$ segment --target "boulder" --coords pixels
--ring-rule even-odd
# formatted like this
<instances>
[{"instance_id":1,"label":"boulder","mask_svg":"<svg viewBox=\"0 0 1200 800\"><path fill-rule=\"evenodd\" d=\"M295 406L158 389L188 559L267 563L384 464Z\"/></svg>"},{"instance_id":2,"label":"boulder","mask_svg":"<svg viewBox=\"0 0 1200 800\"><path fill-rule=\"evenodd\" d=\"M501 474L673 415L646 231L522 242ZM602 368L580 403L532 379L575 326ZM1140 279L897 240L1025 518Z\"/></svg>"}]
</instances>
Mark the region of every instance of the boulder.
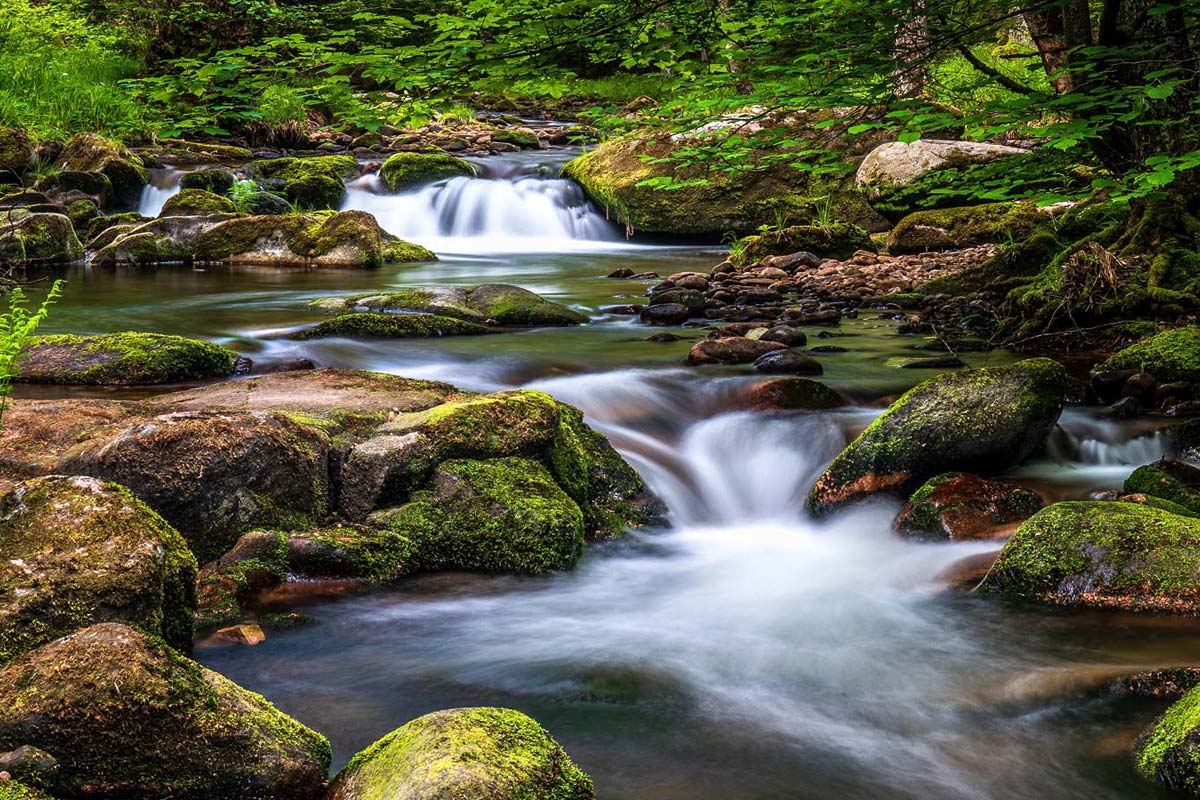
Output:
<instances>
[{"instance_id":1,"label":"boulder","mask_svg":"<svg viewBox=\"0 0 1200 800\"><path fill-rule=\"evenodd\" d=\"M168 198L163 207L160 216L192 216L212 214L233 214L237 212L235 204L228 198L200 188L184 188L179 193Z\"/></svg>"},{"instance_id":2,"label":"boulder","mask_svg":"<svg viewBox=\"0 0 1200 800\"><path fill-rule=\"evenodd\" d=\"M114 199L119 205L132 206L138 201L142 188L147 182L147 174L141 160L118 143L92 133L82 133L74 135L60 155L59 169L66 171L98 173L104 175L110 183Z\"/></svg>"},{"instance_id":3,"label":"boulder","mask_svg":"<svg viewBox=\"0 0 1200 800\"><path fill-rule=\"evenodd\" d=\"M1012 157L1028 155L1029 151L1013 147L977 142L920 139L909 143L896 141L880 145L872 150L860 164L855 177L855 184L876 195L911 185L921 177L933 171L991 162Z\"/></svg>"},{"instance_id":4,"label":"boulder","mask_svg":"<svg viewBox=\"0 0 1200 800\"><path fill-rule=\"evenodd\" d=\"M293 334L290 338L302 340L333 337L416 338L485 334L493 332L483 325L455 318L422 313L390 314L367 312L360 312L339 316Z\"/></svg>"},{"instance_id":5,"label":"boulder","mask_svg":"<svg viewBox=\"0 0 1200 800\"><path fill-rule=\"evenodd\" d=\"M1038 357L1009 366L941 374L919 384L894 403L830 464L810 492L809 504L814 513L825 513L878 492L910 493L931 476L948 471L995 473L1020 462L1034 451L1051 431L1061 412L1067 377L1065 369L1054 361Z\"/></svg>"},{"instance_id":6,"label":"boulder","mask_svg":"<svg viewBox=\"0 0 1200 800\"><path fill-rule=\"evenodd\" d=\"M39 264L68 263L83 260L84 252L70 218L64 214L36 212L34 213L6 214L0 215L0 263Z\"/></svg>"},{"instance_id":7,"label":"boulder","mask_svg":"<svg viewBox=\"0 0 1200 800\"><path fill-rule=\"evenodd\" d=\"M1007 241L1011 238L1022 239L1032 235L1037 228L1050 222L1051 214L1028 203L994 203L965 207L916 211L902 218L889 234L887 245L888 252L894 255L942 250L957 250L988 243Z\"/></svg>"},{"instance_id":8,"label":"boulder","mask_svg":"<svg viewBox=\"0 0 1200 800\"><path fill-rule=\"evenodd\" d=\"M203 169L181 175L180 184L182 190L195 189L202 190L216 195L225 196L229 192L236 180L234 173L227 169Z\"/></svg>"},{"instance_id":9,"label":"boulder","mask_svg":"<svg viewBox=\"0 0 1200 800\"><path fill-rule=\"evenodd\" d=\"M34 165L35 153L32 142L23 130L5 127L0 127L0 185L21 185L23 175Z\"/></svg>"},{"instance_id":10,"label":"boulder","mask_svg":"<svg viewBox=\"0 0 1200 800\"><path fill-rule=\"evenodd\" d=\"M1011 598L1059 605L1116 608L1139 611L1196 613L1200 605L1200 521L1146 505L1123 502L1072 501L1052 504L1022 524L1011 538L979 587L981 591Z\"/></svg>"},{"instance_id":11,"label":"boulder","mask_svg":"<svg viewBox=\"0 0 1200 800\"><path fill-rule=\"evenodd\" d=\"M496 708L464 708L433 712L408 723L357 754L335 778L325 800L372 800L376 798L404 798L408 800L447 800L460 797L481 800L587 800L595 798L591 779L574 765L558 743L537 722L518 711Z\"/></svg>"},{"instance_id":12,"label":"boulder","mask_svg":"<svg viewBox=\"0 0 1200 800\"><path fill-rule=\"evenodd\" d=\"M683 324L692 316L692 312L687 306L677 303L663 303L648 306L640 311L640 318L642 322L651 325L677 326Z\"/></svg>"},{"instance_id":13,"label":"boulder","mask_svg":"<svg viewBox=\"0 0 1200 800\"><path fill-rule=\"evenodd\" d=\"M372 522L403 535L413 543L415 561L425 570L455 569L488 572L537 573L571 568L581 555L585 539L584 517L578 505L557 485L549 471L538 462L523 457L480 460L451 459L438 465L426 489L414 493L412 501L401 507L372 514Z\"/></svg>"},{"instance_id":14,"label":"boulder","mask_svg":"<svg viewBox=\"0 0 1200 800\"><path fill-rule=\"evenodd\" d=\"M173 138L163 138L149 151L155 161L164 164L179 164L245 163L253 159L253 152L246 148L209 142L198 142Z\"/></svg>"},{"instance_id":15,"label":"boulder","mask_svg":"<svg viewBox=\"0 0 1200 800\"><path fill-rule=\"evenodd\" d=\"M197 216L172 216L156 218L130 227L112 226L89 244L96 252L91 263L98 266L105 266L171 263L189 263L195 259L195 245L200 234L235 217L229 213Z\"/></svg>"},{"instance_id":16,"label":"boulder","mask_svg":"<svg viewBox=\"0 0 1200 800\"><path fill-rule=\"evenodd\" d=\"M187 382L227 377L235 372L240 357L235 352L211 343L175 336L134 332L94 336L54 335L36 337L30 341L18 362L19 372L15 381L26 383L93 385L146 385Z\"/></svg>"},{"instance_id":17,"label":"boulder","mask_svg":"<svg viewBox=\"0 0 1200 800\"><path fill-rule=\"evenodd\" d=\"M929 479L908 499L896 519L894 527L899 534L911 538L930 540L968 540L994 537L1005 532L1007 526L1023 521L1041 509L1045 503L1037 493L1011 484L962 473L948 473Z\"/></svg>"},{"instance_id":18,"label":"boulder","mask_svg":"<svg viewBox=\"0 0 1200 800\"><path fill-rule=\"evenodd\" d=\"M876 252L876 247L867 231L853 224L838 223L831 225L799 225L746 237L739 242L737 247L731 254L730 261L739 266L756 264L771 256L785 256L797 253L812 253L820 257L842 260L848 259L858 251Z\"/></svg>"},{"instance_id":19,"label":"boulder","mask_svg":"<svg viewBox=\"0 0 1200 800\"><path fill-rule=\"evenodd\" d=\"M492 133L491 138L493 142L499 142L516 145L522 149L537 149L539 145L538 135L528 128L522 127L520 128L511 128L498 130Z\"/></svg>"},{"instance_id":20,"label":"boulder","mask_svg":"<svg viewBox=\"0 0 1200 800\"><path fill-rule=\"evenodd\" d=\"M520 287L502 284L485 284L472 287L415 287L382 294L365 294L317 300L311 305L322 310L334 312L355 311L401 314L421 313L454 318L474 323L513 327L578 325L587 321L587 317L563 305L554 303Z\"/></svg>"},{"instance_id":21,"label":"boulder","mask_svg":"<svg viewBox=\"0 0 1200 800\"><path fill-rule=\"evenodd\" d=\"M1175 796L1200 798L1200 687L1190 690L1168 708L1166 712L1144 731L1135 744L1133 750L1136 769L1141 775L1168 790Z\"/></svg>"},{"instance_id":22,"label":"boulder","mask_svg":"<svg viewBox=\"0 0 1200 800\"><path fill-rule=\"evenodd\" d=\"M821 383L805 378L779 378L754 383L739 392L738 397L739 404L754 410L765 411L815 410L823 410L842 407L848 404L846 398L835 390Z\"/></svg>"},{"instance_id":23,"label":"boulder","mask_svg":"<svg viewBox=\"0 0 1200 800\"><path fill-rule=\"evenodd\" d=\"M184 652L191 650L195 596L196 562L183 539L159 516L122 487L84 476L53 476L28 480L0 499L0 664L51 640L97 622L120 621L161 637Z\"/></svg>"},{"instance_id":24,"label":"boulder","mask_svg":"<svg viewBox=\"0 0 1200 800\"><path fill-rule=\"evenodd\" d=\"M126 797L291 800L315 800L321 796L331 756L328 740L275 709L263 698L174 652L159 640L117 623L103 623L81 630L22 655L0 670L0 750L26 745L42 749L58 760L61 793L72 798Z\"/></svg>"},{"instance_id":25,"label":"boulder","mask_svg":"<svg viewBox=\"0 0 1200 800\"><path fill-rule=\"evenodd\" d=\"M400 152L389 157L380 168L379 175L385 187L392 192L402 192L418 188L423 185L454 177L474 177L476 173L475 168L468 161L445 153L420 153Z\"/></svg>"},{"instance_id":26,"label":"boulder","mask_svg":"<svg viewBox=\"0 0 1200 800\"><path fill-rule=\"evenodd\" d=\"M227 551L244 531L257 527L307 530L328 510L330 437L320 428L300 422L283 413L252 412L177 412L147 418L127 427L117 426L97 434L59 459L57 472L91 475L123 484L180 531L199 560L208 561Z\"/></svg>"},{"instance_id":27,"label":"boulder","mask_svg":"<svg viewBox=\"0 0 1200 800\"><path fill-rule=\"evenodd\" d=\"M786 347L781 343L749 339L737 336L699 341L692 346L684 363L690 365L719 364L740 364L754 362L761 357L774 351L786 351Z\"/></svg>"},{"instance_id":28,"label":"boulder","mask_svg":"<svg viewBox=\"0 0 1200 800\"><path fill-rule=\"evenodd\" d=\"M267 188L278 186L283 196L300 209L318 210L339 208L345 193L345 181L357 170L357 163L354 157L349 155L331 155L311 157L290 157L256 161L251 165L254 172L266 180Z\"/></svg>"},{"instance_id":29,"label":"boulder","mask_svg":"<svg viewBox=\"0 0 1200 800\"><path fill-rule=\"evenodd\" d=\"M1185 515L1200 516L1200 469L1181 461L1167 459L1136 468L1124 483L1124 492L1132 494L1142 494L1173 503L1177 508L1168 509Z\"/></svg>"},{"instance_id":30,"label":"boulder","mask_svg":"<svg viewBox=\"0 0 1200 800\"><path fill-rule=\"evenodd\" d=\"M1149 373L1160 382L1188 381L1192 382L1200 381L1200 327L1190 325L1155 334L1117 352L1097 367L1096 372L1112 372L1124 370L1133 370Z\"/></svg>"},{"instance_id":31,"label":"boulder","mask_svg":"<svg viewBox=\"0 0 1200 800\"><path fill-rule=\"evenodd\" d=\"M746 235L765 225L810 224L826 213L836 221L851 223L872 231L886 229L886 222L871 209L864 194L855 189L848 178L819 176L805 170L769 168L729 171L710 170L704 163L673 161L672 156L689 147L720 144L729 131L729 126L683 134L641 130L603 143L565 165L561 174L577 182L610 216L631 229L651 233L720 236L730 232ZM750 157L748 164L760 159L765 163L778 154L772 146ZM799 123L803 136L821 136L808 120ZM684 184L682 188L667 189L657 185L666 180Z\"/></svg>"},{"instance_id":32,"label":"boulder","mask_svg":"<svg viewBox=\"0 0 1200 800\"><path fill-rule=\"evenodd\" d=\"M824 372L822 366L817 360L806 355L787 350L780 350L776 349L767 352L753 361L753 369L758 372L768 374L820 375ZM764 337L758 341L770 341Z\"/></svg>"}]
</instances>

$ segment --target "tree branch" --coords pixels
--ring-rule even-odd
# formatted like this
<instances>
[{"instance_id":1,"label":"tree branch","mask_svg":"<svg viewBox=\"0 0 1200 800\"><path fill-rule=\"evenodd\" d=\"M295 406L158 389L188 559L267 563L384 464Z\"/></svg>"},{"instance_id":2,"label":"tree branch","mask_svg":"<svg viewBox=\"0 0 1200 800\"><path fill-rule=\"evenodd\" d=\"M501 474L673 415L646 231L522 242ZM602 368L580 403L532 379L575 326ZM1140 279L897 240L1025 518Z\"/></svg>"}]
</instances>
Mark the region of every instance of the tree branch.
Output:
<instances>
[{"instance_id":1,"label":"tree branch","mask_svg":"<svg viewBox=\"0 0 1200 800\"><path fill-rule=\"evenodd\" d=\"M977 57L968 46L960 44L955 48L973 68L994 80L1005 88L1016 93L1031 95L1037 94L1036 90L1024 85L1005 75L997 69L987 64Z\"/></svg>"}]
</instances>

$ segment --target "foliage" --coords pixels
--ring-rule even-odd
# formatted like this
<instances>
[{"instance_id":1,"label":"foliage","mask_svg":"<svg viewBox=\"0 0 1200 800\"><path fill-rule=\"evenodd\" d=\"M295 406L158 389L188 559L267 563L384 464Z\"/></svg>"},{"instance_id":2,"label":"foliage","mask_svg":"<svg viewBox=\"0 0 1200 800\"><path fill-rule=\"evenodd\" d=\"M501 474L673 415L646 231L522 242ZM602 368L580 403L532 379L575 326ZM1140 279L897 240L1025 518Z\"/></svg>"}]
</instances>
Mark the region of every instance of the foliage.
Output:
<instances>
[{"instance_id":1,"label":"foliage","mask_svg":"<svg viewBox=\"0 0 1200 800\"><path fill-rule=\"evenodd\" d=\"M8 300L8 310L0 316L0 425L7 406L13 382L20 372L18 362L25 347L41 323L48 315L50 306L58 299L62 292L62 281L56 281L41 304L35 310L30 310L27 297L19 286L11 289Z\"/></svg>"}]
</instances>

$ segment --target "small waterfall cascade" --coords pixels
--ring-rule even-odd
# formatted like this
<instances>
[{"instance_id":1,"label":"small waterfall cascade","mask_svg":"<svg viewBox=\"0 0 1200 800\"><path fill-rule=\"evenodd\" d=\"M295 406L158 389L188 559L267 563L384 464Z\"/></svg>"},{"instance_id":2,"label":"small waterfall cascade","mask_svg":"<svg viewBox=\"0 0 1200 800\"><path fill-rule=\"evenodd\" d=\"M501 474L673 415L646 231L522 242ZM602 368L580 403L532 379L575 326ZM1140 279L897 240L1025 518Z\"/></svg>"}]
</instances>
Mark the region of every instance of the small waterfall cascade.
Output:
<instances>
[{"instance_id":1,"label":"small waterfall cascade","mask_svg":"<svg viewBox=\"0 0 1200 800\"><path fill-rule=\"evenodd\" d=\"M181 191L180 182L184 172L173 168L157 168L148 170L149 181L143 188L137 209L138 214L148 217L158 217L168 199Z\"/></svg>"}]
</instances>

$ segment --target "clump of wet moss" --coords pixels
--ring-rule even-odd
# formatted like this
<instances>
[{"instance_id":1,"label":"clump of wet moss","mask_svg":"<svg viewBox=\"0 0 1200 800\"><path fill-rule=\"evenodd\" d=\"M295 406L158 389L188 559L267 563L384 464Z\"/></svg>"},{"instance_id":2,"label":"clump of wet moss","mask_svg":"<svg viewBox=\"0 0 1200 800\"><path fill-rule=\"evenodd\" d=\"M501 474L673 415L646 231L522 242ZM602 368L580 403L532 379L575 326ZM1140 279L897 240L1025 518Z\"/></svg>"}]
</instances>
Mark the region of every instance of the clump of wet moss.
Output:
<instances>
[{"instance_id":1,"label":"clump of wet moss","mask_svg":"<svg viewBox=\"0 0 1200 800\"><path fill-rule=\"evenodd\" d=\"M487 334L491 332L487 327L457 319L428 314L386 314L363 312L338 316L292 335L293 339L310 339L332 337L413 338Z\"/></svg>"},{"instance_id":2,"label":"clump of wet moss","mask_svg":"<svg viewBox=\"0 0 1200 800\"><path fill-rule=\"evenodd\" d=\"M169 198L164 205L159 216L191 216L223 213L228 214L236 213L237 209L232 200L201 188L184 188L177 194Z\"/></svg>"},{"instance_id":3,"label":"clump of wet moss","mask_svg":"<svg viewBox=\"0 0 1200 800\"><path fill-rule=\"evenodd\" d=\"M731 261L737 265L744 266L756 263L769 256L782 255L805 251L827 258L847 259L860 250L875 252L876 248L868 233L856 225L844 223L837 223L829 225L809 225L793 226L744 238L731 254Z\"/></svg>"},{"instance_id":4,"label":"clump of wet moss","mask_svg":"<svg viewBox=\"0 0 1200 800\"><path fill-rule=\"evenodd\" d=\"M1187 515L1200 515L1200 470L1184 462L1165 460L1148 465L1142 466L1134 470L1124 483L1124 492L1135 494L1142 494L1168 501L1177 506Z\"/></svg>"},{"instance_id":5,"label":"clump of wet moss","mask_svg":"<svg viewBox=\"0 0 1200 800\"><path fill-rule=\"evenodd\" d=\"M352 155L330 155L310 157L293 157L255 161L252 167L259 176L279 182L283 195L296 206L303 209L337 209L345 193L345 181L356 169L357 163Z\"/></svg>"},{"instance_id":6,"label":"clump of wet moss","mask_svg":"<svg viewBox=\"0 0 1200 800\"><path fill-rule=\"evenodd\" d=\"M1190 325L1155 334L1117 352L1100 365L1096 370L1109 371L1133 369L1150 373L1161 382L1200 380L1200 327Z\"/></svg>"},{"instance_id":7,"label":"clump of wet moss","mask_svg":"<svg viewBox=\"0 0 1200 800\"><path fill-rule=\"evenodd\" d=\"M918 211L904 217L890 232L887 245L888 251L893 254L914 253L932 250L958 249L1013 239L1024 239L1030 236L1040 227L1048 225L1052 219L1051 215L1028 203L996 203L955 208Z\"/></svg>"},{"instance_id":8,"label":"clump of wet moss","mask_svg":"<svg viewBox=\"0 0 1200 800\"><path fill-rule=\"evenodd\" d=\"M444 153L418 153L400 152L389 157L380 168L379 174L384 184L390 191L399 192L415 188L428 183L460 176L474 177L476 173L475 168L466 160Z\"/></svg>"},{"instance_id":9,"label":"clump of wet moss","mask_svg":"<svg viewBox=\"0 0 1200 800\"><path fill-rule=\"evenodd\" d=\"M1182 795L1193 797L1200 796L1200 687L1189 691L1177 701L1140 736L1134 747L1135 764L1138 772L1146 778Z\"/></svg>"},{"instance_id":10,"label":"clump of wet moss","mask_svg":"<svg viewBox=\"0 0 1200 800\"><path fill-rule=\"evenodd\" d=\"M588 320L586 316L567 307L553 302L523 288L504 284L485 284L473 287L421 287L401 289L384 294L367 294L323 299L314 302L312 306L328 311L352 310L356 311L424 313L508 327L565 326L581 324Z\"/></svg>"},{"instance_id":11,"label":"clump of wet moss","mask_svg":"<svg viewBox=\"0 0 1200 800\"><path fill-rule=\"evenodd\" d=\"M66 263L83 260L84 252L71 219L63 214L37 212L0 220L0 263L37 264Z\"/></svg>"},{"instance_id":12,"label":"clump of wet moss","mask_svg":"<svg viewBox=\"0 0 1200 800\"><path fill-rule=\"evenodd\" d=\"M175 336L136 332L127 332L95 336L53 335L37 337L30 343L20 361L18 381L30 383L93 385L150 385L227 377L234 373L239 357L235 352L211 343Z\"/></svg>"}]
</instances>

